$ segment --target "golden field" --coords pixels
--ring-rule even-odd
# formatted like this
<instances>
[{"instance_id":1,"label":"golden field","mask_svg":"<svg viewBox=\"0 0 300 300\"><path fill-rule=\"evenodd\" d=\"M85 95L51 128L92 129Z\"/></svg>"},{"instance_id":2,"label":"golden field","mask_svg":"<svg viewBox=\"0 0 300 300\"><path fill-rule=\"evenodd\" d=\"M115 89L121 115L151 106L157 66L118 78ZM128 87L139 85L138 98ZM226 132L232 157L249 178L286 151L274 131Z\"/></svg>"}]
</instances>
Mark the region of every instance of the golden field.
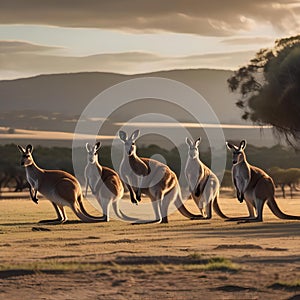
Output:
<instances>
[{"instance_id":1,"label":"golden field","mask_svg":"<svg viewBox=\"0 0 300 300\"><path fill-rule=\"evenodd\" d=\"M278 220L265 206L263 223L241 224L234 222L225 222L214 214L211 220L195 221L186 219L177 212L171 215L169 224L153 224L133 226L129 223L113 219L108 223L85 224L77 221L75 215L67 208L67 213L70 220L67 224L51 226L38 224L39 219L55 218L55 213L49 201L42 198L36 206L25 193L18 199L8 199L5 194L0 202L0 299L9 299L141 299L299 299L300 295L300 221ZM238 202L230 191L221 192L220 205L225 214L231 216L246 215L246 205ZM286 213L300 215L300 195L298 194L292 199L276 198L280 207ZM90 213L96 215L101 214L85 200L85 206ZM188 200L185 205L196 214L197 209L192 201Z\"/></svg>"}]
</instances>

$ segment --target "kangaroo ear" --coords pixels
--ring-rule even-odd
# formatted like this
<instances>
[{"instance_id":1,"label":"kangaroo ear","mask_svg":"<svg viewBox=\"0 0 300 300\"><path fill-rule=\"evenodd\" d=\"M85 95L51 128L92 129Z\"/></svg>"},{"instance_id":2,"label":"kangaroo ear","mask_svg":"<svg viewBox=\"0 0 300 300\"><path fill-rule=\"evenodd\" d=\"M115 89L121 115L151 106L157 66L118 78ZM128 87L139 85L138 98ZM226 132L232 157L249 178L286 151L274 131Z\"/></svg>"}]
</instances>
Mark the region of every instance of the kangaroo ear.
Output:
<instances>
[{"instance_id":1,"label":"kangaroo ear","mask_svg":"<svg viewBox=\"0 0 300 300\"><path fill-rule=\"evenodd\" d=\"M120 139L124 142L126 142L127 138L127 133L123 131L119 131L119 135Z\"/></svg>"},{"instance_id":2,"label":"kangaroo ear","mask_svg":"<svg viewBox=\"0 0 300 300\"><path fill-rule=\"evenodd\" d=\"M86 143L86 148L87 152L90 152L91 151L91 147L89 143Z\"/></svg>"},{"instance_id":3,"label":"kangaroo ear","mask_svg":"<svg viewBox=\"0 0 300 300\"><path fill-rule=\"evenodd\" d=\"M29 145L27 145L26 149L26 153L32 153L33 149L33 147L30 143Z\"/></svg>"},{"instance_id":4,"label":"kangaroo ear","mask_svg":"<svg viewBox=\"0 0 300 300\"><path fill-rule=\"evenodd\" d=\"M195 147L198 147L201 141L201 137L199 137L195 142Z\"/></svg>"},{"instance_id":5,"label":"kangaroo ear","mask_svg":"<svg viewBox=\"0 0 300 300\"><path fill-rule=\"evenodd\" d=\"M22 146L18 145L17 146L20 152L24 154L26 151Z\"/></svg>"},{"instance_id":6,"label":"kangaroo ear","mask_svg":"<svg viewBox=\"0 0 300 300\"><path fill-rule=\"evenodd\" d=\"M246 140L242 140L239 147L240 150L244 150L245 149L247 144Z\"/></svg>"},{"instance_id":7,"label":"kangaroo ear","mask_svg":"<svg viewBox=\"0 0 300 300\"><path fill-rule=\"evenodd\" d=\"M95 143L94 150L96 154L99 150L101 146L101 142L99 141Z\"/></svg>"},{"instance_id":8,"label":"kangaroo ear","mask_svg":"<svg viewBox=\"0 0 300 300\"><path fill-rule=\"evenodd\" d=\"M226 145L229 150L235 149L235 146L232 144L228 142L226 142Z\"/></svg>"},{"instance_id":9,"label":"kangaroo ear","mask_svg":"<svg viewBox=\"0 0 300 300\"><path fill-rule=\"evenodd\" d=\"M140 130L138 129L134 131L130 137L130 140L135 141L138 137L140 134Z\"/></svg>"},{"instance_id":10,"label":"kangaroo ear","mask_svg":"<svg viewBox=\"0 0 300 300\"><path fill-rule=\"evenodd\" d=\"M193 143L192 139L191 139L188 137L186 137L186 141L185 139L187 145L190 147L192 147L194 143Z\"/></svg>"},{"instance_id":11,"label":"kangaroo ear","mask_svg":"<svg viewBox=\"0 0 300 300\"><path fill-rule=\"evenodd\" d=\"M236 150L236 151L240 150L239 147L238 147L235 145L228 142L226 142L227 148L230 150Z\"/></svg>"}]
</instances>

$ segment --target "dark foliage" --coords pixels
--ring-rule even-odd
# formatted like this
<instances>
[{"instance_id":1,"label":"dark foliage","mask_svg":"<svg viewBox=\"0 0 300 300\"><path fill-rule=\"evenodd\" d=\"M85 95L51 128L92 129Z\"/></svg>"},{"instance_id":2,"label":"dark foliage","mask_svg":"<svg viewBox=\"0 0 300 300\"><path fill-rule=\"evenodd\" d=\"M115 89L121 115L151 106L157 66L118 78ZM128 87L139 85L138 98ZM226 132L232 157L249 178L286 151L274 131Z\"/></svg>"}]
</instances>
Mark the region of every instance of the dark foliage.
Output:
<instances>
[{"instance_id":1,"label":"dark foliage","mask_svg":"<svg viewBox=\"0 0 300 300\"><path fill-rule=\"evenodd\" d=\"M254 123L261 125L269 124L274 126L274 129L278 136L284 136L287 142L295 146L300 143L300 42L300 35L292 37L276 40L275 45L273 49L263 49L258 52L254 58L250 60L249 64L234 72L234 75L228 79L228 85L231 91L240 94L240 97L236 104L243 112L242 118L246 120L250 120Z\"/></svg>"}]
</instances>

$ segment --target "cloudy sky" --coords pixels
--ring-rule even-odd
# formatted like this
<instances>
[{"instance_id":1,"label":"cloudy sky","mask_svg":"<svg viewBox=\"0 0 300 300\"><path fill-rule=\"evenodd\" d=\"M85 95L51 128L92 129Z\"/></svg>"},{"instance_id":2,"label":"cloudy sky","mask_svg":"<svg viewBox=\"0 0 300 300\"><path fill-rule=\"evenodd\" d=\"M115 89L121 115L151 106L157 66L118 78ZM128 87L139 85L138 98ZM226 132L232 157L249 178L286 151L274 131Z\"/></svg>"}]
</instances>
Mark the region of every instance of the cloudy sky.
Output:
<instances>
[{"instance_id":1,"label":"cloudy sky","mask_svg":"<svg viewBox=\"0 0 300 300\"><path fill-rule=\"evenodd\" d=\"M0 0L0 79L10 79L48 73L91 71L119 72L128 74L179 68L208 68L235 69L244 64L261 48L271 47L276 39L300 33L300 2L296 0L173 0L62 0Z\"/></svg>"}]
</instances>

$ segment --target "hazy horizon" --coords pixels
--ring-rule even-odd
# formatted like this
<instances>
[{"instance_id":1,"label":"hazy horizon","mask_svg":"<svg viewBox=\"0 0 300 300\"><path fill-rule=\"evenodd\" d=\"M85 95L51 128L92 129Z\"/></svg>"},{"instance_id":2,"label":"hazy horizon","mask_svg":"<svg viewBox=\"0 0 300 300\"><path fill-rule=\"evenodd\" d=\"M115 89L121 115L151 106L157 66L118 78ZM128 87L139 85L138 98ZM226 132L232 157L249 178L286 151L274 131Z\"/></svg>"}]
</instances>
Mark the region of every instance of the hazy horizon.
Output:
<instances>
[{"instance_id":1,"label":"hazy horizon","mask_svg":"<svg viewBox=\"0 0 300 300\"><path fill-rule=\"evenodd\" d=\"M233 69L229 69L229 68L225 69L219 68L208 68L205 67L201 68L176 68L164 69L147 72L146 71L134 73L130 72L126 72L94 71L80 71L69 72L47 73L43 73L21 77L4 79L0 79L0 81L7 81L23 79L27 79L45 76L50 75L72 75L88 73L100 73L104 74L121 75L126 76L145 75L143 74L148 75L158 73L168 72L187 71L196 71L201 70L206 71L204 70L213 71L234 71Z\"/></svg>"},{"instance_id":2,"label":"hazy horizon","mask_svg":"<svg viewBox=\"0 0 300 300\"><path fill-rule=\"evenodd\" d=\"M154 127L153 122L135 122L133 123L117 123L114 125L118 126L125 125L124 128L130 132L138 128L141 130L141 134L147 134L138 143L141 145L148 146L152 144L156 144L163 148L170 149L175 146L163 140L165 138L155 135L149 135L146 131L152 128L157 127L166 128L169 133L181 127L188 129L191 133L195 135L195 131L199 133L204 141L204 148L208 148L209 144L207 139L206 134L211 134L213 130L220 127L223 131L226 139L233 141L238 141L242 138L248 140L250 144L262 147L271 147L280 142L275 140L274 140L271 134L272 130L271 126L242 125L234 124L203 124L200 128L198 123L176 123L172 124L168 123L156 122ZM39 145L71 147L74 136L73 132L33 130L27 130L19 128L13 128L13 131L9 133L10 127L0 127L0 144L15 143L27 143L28 140L36 146ZM103 145L110 145L112 140L119 140L118 135L112 135L100 134L96 137L92 132L89 134L84 134L76 133L76 143L84 145L87 142L93 142L96 140L100 140ZM173 137L172 142L183 145L185 144L184 137L179 136L175 140Z\"/></svg>"}]
</instances>

